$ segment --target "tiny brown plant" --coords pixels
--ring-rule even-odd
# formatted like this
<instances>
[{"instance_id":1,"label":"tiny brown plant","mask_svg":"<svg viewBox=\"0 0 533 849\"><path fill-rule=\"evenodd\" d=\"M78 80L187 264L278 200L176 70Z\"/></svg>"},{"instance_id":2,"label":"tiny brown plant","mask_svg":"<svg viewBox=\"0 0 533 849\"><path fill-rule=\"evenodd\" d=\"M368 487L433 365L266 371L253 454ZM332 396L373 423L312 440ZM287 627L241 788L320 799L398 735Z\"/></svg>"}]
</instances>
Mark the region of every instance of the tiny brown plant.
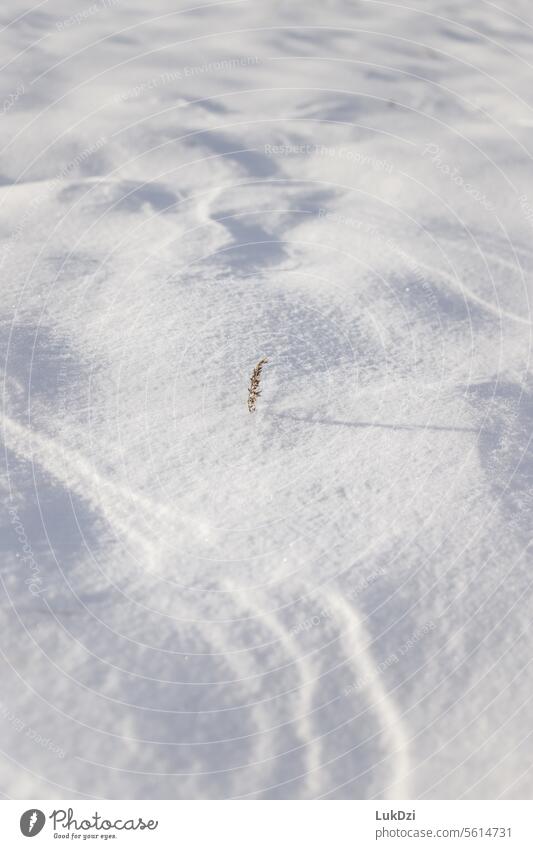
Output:
<instances>
[{"instance_id":1,"label":"tiny brown plant","mask_svg":"<svg viewBox=\"0 0 533 849\"><path fill-rule=\"evenodd\" d=\"M248 391L248 409L250 413L255 411L257 398L261 395L260 386L261 373L264 365L268 362L268 358L262 358L255 367L251 376Z\"/></svg>"}]
</instances>

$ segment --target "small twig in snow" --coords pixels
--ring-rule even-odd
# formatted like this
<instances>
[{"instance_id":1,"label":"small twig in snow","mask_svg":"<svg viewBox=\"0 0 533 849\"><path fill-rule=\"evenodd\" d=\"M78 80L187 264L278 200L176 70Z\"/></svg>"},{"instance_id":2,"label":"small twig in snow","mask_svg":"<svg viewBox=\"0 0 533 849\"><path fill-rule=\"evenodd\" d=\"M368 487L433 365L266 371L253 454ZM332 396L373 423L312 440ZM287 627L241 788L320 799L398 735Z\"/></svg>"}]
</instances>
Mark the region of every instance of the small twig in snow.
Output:
<instances>
[{"instance_id":1,"label":"small twig in snow","mask_svg":"<svg viewBox=\"0 0 533 849\"><path fill-rule=\"evenodd\" d=\"M255 367L251 376L248 391L248 409L250 413L255 411L256 407L256 400L261 394L259 387L260 383L262 368L268 362L268 358L262 358Z\"/></svg>"}]
</instances>

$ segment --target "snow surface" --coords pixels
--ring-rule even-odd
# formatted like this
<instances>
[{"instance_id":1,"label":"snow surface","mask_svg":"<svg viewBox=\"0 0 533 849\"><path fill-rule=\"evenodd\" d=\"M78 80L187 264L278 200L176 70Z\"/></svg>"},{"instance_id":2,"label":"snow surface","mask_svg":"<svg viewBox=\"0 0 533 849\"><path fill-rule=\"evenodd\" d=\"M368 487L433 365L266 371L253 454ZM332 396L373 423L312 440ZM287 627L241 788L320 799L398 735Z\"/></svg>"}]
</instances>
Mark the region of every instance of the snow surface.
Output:
<instances>
[{"instance_id":1,"label":"snow surface","mask_svg":"<svg viewBox=\"0 0 533 849\"><path fill-rule=\"evenodd\" d=\"M45 0L29 9L19 0L2 3L1 315L4 441L0 704L1 792L15 798L449 798L531 797L533 789L531 682L531 515L533 388L530 362L533 201L532 10L529 0L448 0L195 3ZM267 356L256 414L247 411L247 384L254 365Z\"/></svg>"}]
</instances>

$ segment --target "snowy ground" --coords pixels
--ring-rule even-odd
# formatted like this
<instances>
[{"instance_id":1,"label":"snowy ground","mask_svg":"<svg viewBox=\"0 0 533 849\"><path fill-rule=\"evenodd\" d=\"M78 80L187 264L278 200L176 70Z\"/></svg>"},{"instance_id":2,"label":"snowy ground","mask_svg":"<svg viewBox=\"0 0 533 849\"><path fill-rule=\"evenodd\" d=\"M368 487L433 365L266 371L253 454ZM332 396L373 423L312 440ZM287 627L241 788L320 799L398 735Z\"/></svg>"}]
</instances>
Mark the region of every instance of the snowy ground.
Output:
<instances>
[{"instance_id":1,"label":"snowy ground","mask_svg":"<svg viewBox=\"0 0 533 849\"><path fill-rule=\"evenodd\" d=\"M0 181L1 347L4 446L2 557L0 739L3 795L14 797L493 798L533 795L531 680L531 533L533 460L529 447L533 417L530 296L533 267L532 73L533 13L529 0L443 0L189 3L44 0L30 9L19 0L2 3L2 93ZM246 411L248 375L262 355L268 357L256 414Z\"/></svg>"}]
</instances>

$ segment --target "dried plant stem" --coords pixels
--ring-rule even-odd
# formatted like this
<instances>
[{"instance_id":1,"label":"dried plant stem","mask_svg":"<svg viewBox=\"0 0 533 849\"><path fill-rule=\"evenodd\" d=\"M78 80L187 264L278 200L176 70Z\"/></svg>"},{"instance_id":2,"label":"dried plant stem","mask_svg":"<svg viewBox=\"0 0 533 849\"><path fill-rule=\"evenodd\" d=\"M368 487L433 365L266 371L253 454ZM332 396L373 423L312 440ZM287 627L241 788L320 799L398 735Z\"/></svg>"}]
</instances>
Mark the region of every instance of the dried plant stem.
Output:
<instances>
[{"instance_id":1,"label":"dried plant stem","mask_svg":"<svg viewBox=\"0 0 533 849\"><path fill-rule=\"evenodd\" d=\"M250 384L248 390L248 409L250 413L255 411L256 407L256 400L261 394L259 387L260 383L262 368L268 362L268 358L262 358L257 364L254 369L250 380Z\"/></svg>"}]
</instances>

